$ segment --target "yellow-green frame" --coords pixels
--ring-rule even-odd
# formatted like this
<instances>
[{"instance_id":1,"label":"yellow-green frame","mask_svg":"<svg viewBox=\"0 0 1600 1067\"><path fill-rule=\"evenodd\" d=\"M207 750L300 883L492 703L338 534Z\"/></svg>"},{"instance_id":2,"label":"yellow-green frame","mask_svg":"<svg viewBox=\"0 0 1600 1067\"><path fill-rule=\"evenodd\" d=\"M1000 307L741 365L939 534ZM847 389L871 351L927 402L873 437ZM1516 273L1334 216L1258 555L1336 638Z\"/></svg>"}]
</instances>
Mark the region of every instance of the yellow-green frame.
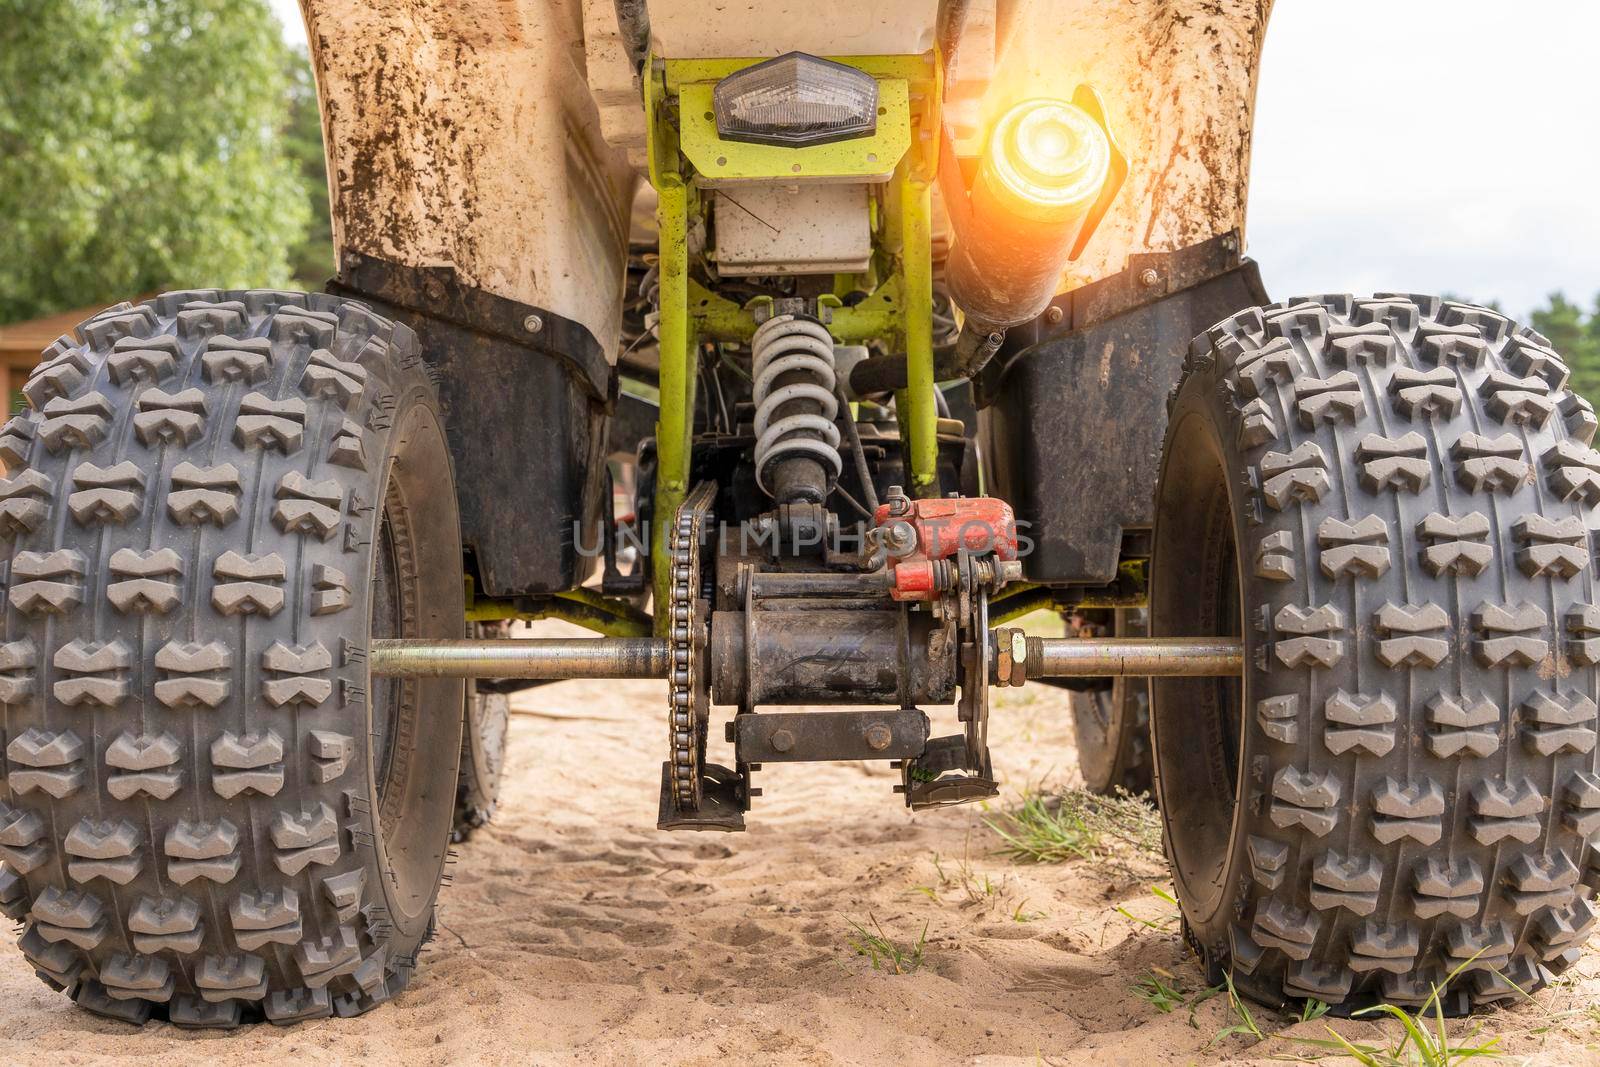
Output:
<instances>
[{"instance_id":1,"label":"yellow-green frame","mask_svg":"<svg viewBox=\"0 0 1600 1067\"><path fill-rule=\"evenodd\" d=\"M868 299L852 307L834 306L829 330L840 344L880 340L903 348L907 357L907 387L896 396L914 494L937 495L937 423L932 344L931 193L937 169L940 93L938 64L930 53L918 56L828 57L879 78L883 113L871 144L846 142L790 149L721 140L706 122L710 89L716 81L763 59L653 60L646 69L645 101L649 131L649 177L657 192L660 382L655 501L651 535L657 632L668 625L663 606L670 583L669 532L691 476L697 352L702 342L749 342L757 326L753 307L740 306L700 286L690 277L687 238L690 220L700 211L693 161L710 159L721 179L795 179L797 163L802 175L865 180L901 143L887 188L885 217L877 231L879 264ZM905 109L897 109L903 86Z\"/></svg>"}]
</instances>

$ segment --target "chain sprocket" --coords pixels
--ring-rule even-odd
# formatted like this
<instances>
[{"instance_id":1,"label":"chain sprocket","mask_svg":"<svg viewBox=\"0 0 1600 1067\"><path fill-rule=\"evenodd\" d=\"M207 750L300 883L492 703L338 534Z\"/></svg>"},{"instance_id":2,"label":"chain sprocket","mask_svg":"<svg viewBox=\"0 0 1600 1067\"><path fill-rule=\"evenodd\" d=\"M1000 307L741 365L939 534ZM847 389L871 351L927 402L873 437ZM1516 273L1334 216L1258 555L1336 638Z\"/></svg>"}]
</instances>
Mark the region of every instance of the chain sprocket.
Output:
<instances>
[{"instance_id":1,"label":"chain sprocket","mask_svg":"<svg viewBox=\"0 0 1600 1067\"><path fill-rule=\"evenodd\" d=\"M707 618L703 598L701 556L703 539L717 491L716 482L701 482L685 498L674 517L669 546L671 577L668 610L668 638L671 666L669 689L669 726L671 794L677 810L687 812L697 811L701 803L709 698L705 668Z\"/></svg>"}]
</instances>

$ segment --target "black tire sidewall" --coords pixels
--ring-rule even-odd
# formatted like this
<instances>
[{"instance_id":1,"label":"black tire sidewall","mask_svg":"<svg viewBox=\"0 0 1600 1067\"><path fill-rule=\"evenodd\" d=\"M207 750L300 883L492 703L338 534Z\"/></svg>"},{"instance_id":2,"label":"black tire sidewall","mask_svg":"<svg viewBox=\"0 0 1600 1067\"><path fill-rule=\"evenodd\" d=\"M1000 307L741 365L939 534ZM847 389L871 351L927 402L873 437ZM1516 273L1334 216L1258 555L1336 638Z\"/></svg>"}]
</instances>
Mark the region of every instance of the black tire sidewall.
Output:
<instances>
[{"instance_id":1,"label":"black tire sidewall","mask_svg":"<svg viewBox=\"0 0 1600 1067\"><path fill-rule=\"evenodd\" d=\"M1228 740L1215 717L1196 714L1196 702L1213 700L1216 679L1160 678L1150 680L1150 725L1154 791L1169 827L1165 836L1187 935L1215 959L1227 957L1230 924L1242 909L1249 894L1243 825L1245 805L1234 804L1222 851L1207 865L1189 850L1209 851L1209 842L1191 843L1188 834L1173 829L1192 819L1216 817L1208 808L1224 786L1235 799L1245 792L1244 772L1256 757L1252 732L1244 729L1235 772L1218 759ZM1170 540L1191 543L1211 532L1196 524L1197 517L1225 509L1234 547L1247 542L1241 510L1234 502L1229 472L1237 469L1237 455L1217 429L1223 423L1211 366L1185 378L1173 406L1158 487L1153 558L1164 557ZM1155 575L1153 567L1149 622L1151 636L1192 636L1197 600L1192 583ZM1242 709L1252 706L1255 672L1245 670L1234 715L1242 725ZM1235 632L1243 632L1246 664L1252 662L1255 633L1241 618ZM1210 866L1216 873L1207 886L1197 886L1198 866ZM1236 566L1235 577L1246 600L1246 575ZM1190 904L1201 897L1212 902L1202 910ZM1213 463L1218 466L1211 476L1195 476ZM1207 788L1196 788L1197 781L1209 782ZM1182 781L1173 770L1184 767Z\"/></svg>"},{"instance_id":2,"label":"black tire sidewall","mask_svg":"<svg viewBox=\"0 0 1600 1067\"><path fill-rule=\"evenodd\" d=\"M394 685L402 706L409 709L413 732L396 736L407 771L404 826L385 826L374 746L367 746L366 783L377 876L402 953L410 942L420 945L431 931L434 890L442 877L454 811L445 798L451 797L458 770L453 760L439 758L439 753L459 751L465 711L465 681L449 678L415 678ZM379 505L374 507L369 542L373 547L368 580L378 552L378 522L392 495L398 493L412 530L414 619L405 637L457 639L465 632L459 520L449 448L430 390L415 383L397 399L389 450L381 470ZM373 708L368 701L368 732L371 736ZM367 693L376 693L369 672Z\"/></svg>"}]
</instances>

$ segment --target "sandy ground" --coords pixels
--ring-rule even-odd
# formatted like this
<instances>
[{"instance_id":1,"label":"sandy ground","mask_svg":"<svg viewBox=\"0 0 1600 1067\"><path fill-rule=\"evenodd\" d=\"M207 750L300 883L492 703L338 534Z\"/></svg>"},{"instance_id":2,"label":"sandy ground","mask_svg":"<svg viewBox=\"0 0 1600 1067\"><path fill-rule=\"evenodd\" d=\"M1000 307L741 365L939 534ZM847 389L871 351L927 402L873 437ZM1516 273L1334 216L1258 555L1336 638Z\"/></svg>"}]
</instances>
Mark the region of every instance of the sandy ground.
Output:
<instances>
[{"instance_id":1,"label":"sandy ground","mask_svg":"<svg viewBox=\"0 0 1600 1067\"><path fill-rule=\"evenodd\" d=\"M1328 1053L1290 1038L1327 1039L1326 1020L1301 1023L1265 1010L1254 1015L1267 1040L1218 1034L1238 1021L1222 997L1163 1013L1132 992L1153 968L1193 995L1204 983L1176 936L1172 908L1149 889L1167 884L1159 867L1119 872L1085 861L1053 866L1018 865L998 855L979 809L909 814L892 793L890 771L855 764L767 769L747 834L663 834L654 830L665 697L661 684L569 683L529 691L516 698L507 783L497 821L463 847L440 912L443 926L406 994L365 1017L230 1033L180 1031L160 1023L138 1030L82 1013L38 982L9 941L0 950L0 1064L196 1063L233 1067L270 1063L371 1064L983 1063L1138 1064L1257 1061ZM1481 1023L1477 1044L1496 1034L1513 1062L1600 1063L1600 961L1589 960L1565 984L1526 1004L1451 1027L1463 1035ZM995 758L1011 792L1030 784L1071 785L1076 775L1065 693L1050 690L1003 693L994 712ZM852 923L874 923L907 947L927 928L923 964L912 974L875 969L851 948ZM1352 1040L1388 1047L1398 1039L1395 1024L1335 1023Z\"/></svg>"}]
</instances>

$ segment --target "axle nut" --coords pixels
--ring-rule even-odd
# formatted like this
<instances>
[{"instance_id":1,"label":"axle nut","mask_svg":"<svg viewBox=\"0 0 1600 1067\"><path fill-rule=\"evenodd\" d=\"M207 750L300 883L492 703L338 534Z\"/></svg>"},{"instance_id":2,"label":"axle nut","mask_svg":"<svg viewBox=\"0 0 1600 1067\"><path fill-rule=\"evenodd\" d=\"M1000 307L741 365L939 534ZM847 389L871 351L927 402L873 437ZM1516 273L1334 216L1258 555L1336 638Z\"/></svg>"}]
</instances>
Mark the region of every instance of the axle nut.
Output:
<instances>
[{"instance_id":1,"label":"axle nut","mask_svg":"<svg viewBox=\"0 0 1600 1067\"><path fill-rule=\"evenodd\" d=\"M1021 686L1027 681L1027 635L1022 629L1011 629L1007 636L1007 642L1010 646L1009 653L1010 666L1009 681L1011 686Z\"/></svg>"},{"instance_id":2,"label":"axle nut","mask_svg":"<svg viewBox=\"0 0 1600 1067\"><path fill-rule=\"evenodd\" d=\"M997 647L995 661L995 684L1002 686L1012 685L1010 679L1012 675L1011 644L1006 638L1006 631L1002 630L997 637Z\"/></svg>"},{"instance_id":3,"label":"axle nut","mask_svg":"<svg viewBox=\"0 0 1600 1067\"><path fill-rule=\"evenodd\" d=\"M881 751L887 748L892 740L892 732L888 726L882 723L873 723L867 727L864 733L864 738L868 746L875 751Z\"/></svg>"},{"instance_id":4,"label":"axle nut","mask_svg":"<svg viewBox=\"0 0 1600 1067\"><path fill-rule=\"evenodd\" d=\"M792 732L786 729L778 729L771 735L770 742L773 749L779 752L789 752L794 746L796 740Z\"/></svg>"},{"instance_id":5,"label":"axle nut","mask_svg":"<svg viewBox=\"0 0 1600 1067\"><path fill-rule=\"evenodd\" d=\"M994 666L994 684L1001 686L1021 686L1027 681L1027 636L1024 630L1002 626L995 631Z\"/></svg>"}]
</instances>

